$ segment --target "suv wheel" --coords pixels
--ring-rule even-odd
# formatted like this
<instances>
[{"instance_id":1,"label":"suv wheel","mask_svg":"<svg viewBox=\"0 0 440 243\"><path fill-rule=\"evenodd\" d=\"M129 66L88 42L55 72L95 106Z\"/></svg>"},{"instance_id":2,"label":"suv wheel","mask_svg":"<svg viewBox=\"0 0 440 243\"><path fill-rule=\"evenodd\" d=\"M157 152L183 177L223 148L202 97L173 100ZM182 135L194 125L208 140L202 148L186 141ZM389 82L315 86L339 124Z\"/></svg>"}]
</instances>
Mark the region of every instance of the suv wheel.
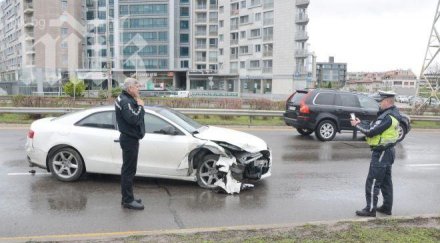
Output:
<instances>
[{"instance_id":1,"label":"suv wheel","mask_svg":"<svg viewBox=\"0 0 440 243\"><path fill-rule=\"evenodd\" d=\"M298 128L296 129L301 135L305 136L309 135L313 133L313 130L304 128Z\"/></svg>"},{"instance_id":2,"label":"suv wheel","mask_svg":"<svg viewBox=\"0 0 440 243\"><path fill-rule=\"evenodd\" d=\"M398 138L397 142L401 142L405 137L407 132L407 130L406 126L401 123L399 123L398 128Z\"/></svg>"},{"instance_id":3,"label":"suv wheel","mask_svg":"<svg viewBox=\"0 0 440 243\"><path fill-rule=\"evenodd\" d=\"M336 127L335 123L329 120L322 120L318 125L315 131L315 133L319 140L324 141L332 141L336 134Z\"/></svg>"}]
</instances>

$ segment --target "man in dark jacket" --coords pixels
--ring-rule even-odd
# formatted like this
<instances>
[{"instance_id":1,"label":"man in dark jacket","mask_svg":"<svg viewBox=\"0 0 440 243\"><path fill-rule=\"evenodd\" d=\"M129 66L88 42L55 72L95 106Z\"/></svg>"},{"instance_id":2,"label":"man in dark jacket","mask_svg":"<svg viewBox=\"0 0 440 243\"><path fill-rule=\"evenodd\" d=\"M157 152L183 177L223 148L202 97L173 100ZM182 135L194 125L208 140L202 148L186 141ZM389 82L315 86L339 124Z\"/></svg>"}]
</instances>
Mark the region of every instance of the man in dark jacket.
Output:
<instances>
[{"instance_id":1,"label":"man in dark jacket","mask_svg":"<svg viewBox=\"0 0 440 243\"><path fill-rule=\"evenodd\" d=\"M135 199L133 193L133 181L136 173L139 147L139 140L143 138L145 134L144 116L145 112L143 107L144 103L139 94L139 84L137 80L132 78L127 78L124 83L124 88L121 94L117 98L115 102L116 118L120 134L120 138L119 140L123 155L123 162L121 170L121 183L122 203L123 207L131 209L141 210L145 209L140 199Z\"/></svg>"},{"instance_id":2,"label":"man in dark jacket","mask_svg":"<svg viewBox=\"0 0 440 243\"><path fill-rule=\"evenodd\" d=\"M379 92L379 96L375 99L380 102L380 109L378 113L378 118L371 125L363 125L358 118L351 121L352 126L356 126L357 129L366 135L368 144L370 145L372 152L372 156L365 187L366 205L364 209L356 211L357 216L376 217L376 211L389 215L391 215L393 200L393 189L391 173L392 165L394 163L395 155L394 146L398 138L398 126L399 122L395 116L394 93L386 92ZM382 191L384 200L381 207L377 207L379 191Z\"/></svg>"}]
</instances>

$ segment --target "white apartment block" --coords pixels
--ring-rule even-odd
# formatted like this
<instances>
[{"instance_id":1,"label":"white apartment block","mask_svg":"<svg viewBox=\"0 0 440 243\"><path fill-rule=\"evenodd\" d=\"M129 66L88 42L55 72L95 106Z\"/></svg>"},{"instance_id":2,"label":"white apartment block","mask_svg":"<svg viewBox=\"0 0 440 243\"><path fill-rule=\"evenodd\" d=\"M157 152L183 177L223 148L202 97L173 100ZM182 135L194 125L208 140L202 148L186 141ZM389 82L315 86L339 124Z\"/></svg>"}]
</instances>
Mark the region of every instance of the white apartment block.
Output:
<instances>
[{"instance_id":1,"label":"white apartment block","mask_svg":"<svg viewBox=\"0 0 440 243\"><path fill-rule=\"evenodd\" d=\"M69 74L80 67L82 62L82 32L84 16L84 8L83 1L53 0L0 0L0 87L9 94L23 93L28 94L35 94L53 91L59 91L62 78L68 79Z\"/></svg>"},{"instance_id":2,"label":"white apartment block","mask_svg":"<svg viewBox=\"0 0 440 243\"><path fill-rule=\"evenodd\" d=\"M239 76L238 91L242 93L269 94L289 94L296 89L306 87L306 60L309 55L306 46L308 38L306 28L308 21L306 10L309 4L308 0L285 1L271 0L219 0L219 47L218 66L219 74L235 74Z\"/></svg>"}]
</instances>

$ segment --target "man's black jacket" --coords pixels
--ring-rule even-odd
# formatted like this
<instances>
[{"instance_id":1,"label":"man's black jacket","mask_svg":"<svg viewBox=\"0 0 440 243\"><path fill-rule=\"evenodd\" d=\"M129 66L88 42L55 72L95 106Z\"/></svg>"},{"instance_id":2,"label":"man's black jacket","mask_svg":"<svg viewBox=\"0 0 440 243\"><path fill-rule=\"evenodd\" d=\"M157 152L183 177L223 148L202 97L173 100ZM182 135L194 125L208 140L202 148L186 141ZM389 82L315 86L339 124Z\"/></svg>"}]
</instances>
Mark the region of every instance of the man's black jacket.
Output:
<instances>
[{"instance_id":1,"label":"man's black jacket","mask_svg":"<svg viewBox=\"0 0 440 243\"><path fill-rule=\"evenodd\" d=\"M122 92L117 98L115 102L116 119L118 126L118 128L121 133L137 139L141 139L145 136L145 131L144 116L145 112L143 107L138 105L136 101L130 94L123 90Z\"/></svg>"}]
</instances>

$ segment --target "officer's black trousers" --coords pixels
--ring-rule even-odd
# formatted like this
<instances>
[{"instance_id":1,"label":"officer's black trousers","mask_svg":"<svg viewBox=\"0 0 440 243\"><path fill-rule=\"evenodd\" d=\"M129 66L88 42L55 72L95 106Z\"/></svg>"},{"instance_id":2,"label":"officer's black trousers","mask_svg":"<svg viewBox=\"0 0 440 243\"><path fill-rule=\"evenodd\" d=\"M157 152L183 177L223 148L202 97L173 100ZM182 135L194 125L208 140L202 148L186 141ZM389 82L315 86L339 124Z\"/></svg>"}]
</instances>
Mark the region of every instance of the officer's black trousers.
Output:
<instances>
[{"instance_id":1,"label":"officer's black trousers","mask_svg":"<svg viewBox=\"0 0 440 243\"><path fill-rule=\"evenodd\" d=\"M136 173L138 156L139 148L139 140L128 136L121 133L120 140L120 145L122 149L123 161L121 172L121 183L122 203L130 203L134 200L133 189L133 183L134 177Z\"/></svg>"},{"instance_id":2,"label":"officer's black trousers","mask_svg":"<svg viewBox=\"0 0 440 243\"><path fill-rule=\"evenodd\" d=\"M391 211L393 203L393 196L392 171L392 164L394 163L395 155L395 151L394 146L381 151L377 150L373 150L372 154L372 158L370 164L369 172L366 181L365 192L367 207L370 210L374 210L377 208L378 198L379 192L382 191L383 199L383 205L385 209Z\"/></svg>"}]
</instances>

